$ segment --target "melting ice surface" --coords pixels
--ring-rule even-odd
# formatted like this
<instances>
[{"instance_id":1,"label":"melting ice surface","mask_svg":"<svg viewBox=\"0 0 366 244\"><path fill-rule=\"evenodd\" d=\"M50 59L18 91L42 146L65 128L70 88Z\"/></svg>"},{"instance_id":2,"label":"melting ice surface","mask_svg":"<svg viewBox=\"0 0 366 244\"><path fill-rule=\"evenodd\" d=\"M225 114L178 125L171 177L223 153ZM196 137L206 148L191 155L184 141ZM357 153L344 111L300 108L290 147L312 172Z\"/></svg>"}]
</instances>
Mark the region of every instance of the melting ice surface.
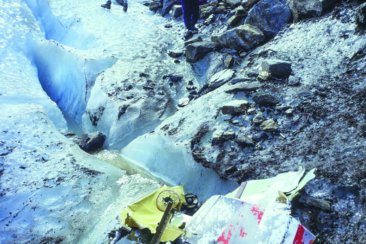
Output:
<instances>
[{"instance_id":1,"label":"melting ice surface","mask_svg":"<svg viewBox=\"0 0 366 244\"><path fill-rule=\"evenodd\" d=\"M154 72L163 67L170 70L173 65L172 60L162 58L162 47L169 49L182 42L179 33L168 32L162 27L167 23L164 19L151 13L138 2L131 2L128 14L123 13L122 8L113 4L111 12L100 8L101 1L45 0L6 1L0 0L0 103L3 112L7 106L8 115L13 108L13 115L22 114L30 108L46 115L60 129L64 129L71 125L81 128L82 118L87 107L97 103L113 103L98 92L104 84L102 79L97 79L103 71L109 70L110 80L114 80L122 73L128 74L130 70L139 70L154 63L159 63L156 69L151 68ZM205 169L193 161L190 155L180 149L165 138L155 138L138 137L146 132L142 126L138 127L124 143L128 143L137 137L133 142L123 150L123 154L156 176L171 184L183 184L187 190L196 193L204 200L212 194L225 193L235 185L221 181L213 171ZM91 243L101 238L110 220L110 215L114 219L122 205L118 203L123 196L124 205L136 196L140 196L147 192L148 185L155 186L147 178L154 178L147 174L142 174L144 178L136 174L132 177L125 176L120 189L123 193L104 214L94 213L101 222L80 238L88 239L83 243ZM114 125L116 109L106 115L103 131L109 136L120 137L123 127ZM190 66L182 66L179 71L191 77ZM50 196L40 194L36 203L45 202ZM21 205L21 201L17 204L10 198L9 202L3 203L9 207ZM30 221L34 216L30 214L29 216L18 215L21 220ZM51 167L55 174L63 171L56 160L57 167ZM25 132L31 144L34 131L28 130ZM101 187L112 182L103 181L97 184ZM42 218L49 219L49 214L42 213ZM69 152L65 150L60 157L64 157ZM50 195L58 195L50 189ZM39 176L35 170L31 175ZM122 64L117 70L116 64ZM123 72L117 72L120 67ZM79 229L72 229L77 233Z\"/></svg>"},{"instance_id":2,"label":"melting ice surface","mask_svg":"<svg viewBox=\"0 0 366 244\"><path fill-rule=\"evenodd\" d=\"M106 82L98 78L101 73L110 69L108 80L115 80L122 74L129 74L130 71L143 69L158 72L163 69L168 70L176 70L192 78L193 76L190 66L186 65L176 66L171 59L166 58L165 51L173 49L182 44L181 35L183 29L181 23L169 30L165 29L166 20L152 13L138 1L131 1L127 15L118 5L112 5L111 11L100 8L101 0L83 1L65 0L61 1L51 0L16 0L14 1L2 1L0 9L1 13L0 18L0 98L1 104L34 104L40 107L58 128L66 128L66 120L69 126L76 126L79 130L82 125L82 118L87 107L102 103L114 103L98 93ZM154 125L145 128L139 125L123 143L127 144L138 137L134 142L123 149L123 155L172 184L184 184L189 191L195 192L204 198L216 193L224 193L233 188L234 184L222 182L213 171L204 168L194 162L191 156L164 138L153 138L139 137ZM115 123L116 105L105 105L114 108L104 115L106 121L100 129L111 138L118 139L122 134L124 127ZM88 124L83 129L92 130Z\"/></svg>"}]
</instances>

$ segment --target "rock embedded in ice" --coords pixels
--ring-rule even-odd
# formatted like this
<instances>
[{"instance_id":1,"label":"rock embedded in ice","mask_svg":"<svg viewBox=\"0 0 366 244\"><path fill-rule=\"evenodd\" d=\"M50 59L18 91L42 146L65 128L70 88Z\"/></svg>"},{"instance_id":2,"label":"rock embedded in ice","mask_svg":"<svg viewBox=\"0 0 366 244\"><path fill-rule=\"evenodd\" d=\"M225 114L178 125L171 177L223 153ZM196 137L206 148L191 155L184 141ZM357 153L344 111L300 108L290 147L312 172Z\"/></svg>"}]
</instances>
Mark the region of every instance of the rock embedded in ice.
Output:
<instances>
[{"instance_id":1,"label":"rock embedded in ice","mask_svg":"<svg viewBox=\"0 0 366 244\"><path fill-rule=\"evenodd\" d=\"M98 132L94 132L96 133L86 134L82 135L79 145L81 149L87 152L91 152L99 150L102 148L105 141L106 137L103 133Z\"/></svg>"},{"instance_id":2,"label":"rock embedded in ice","mask_svg":"<svg viewBox=\"0 0 366 244\"><path fill-rule=\"evenodd\" d=\"M240 115L245 113L248 108L249 104L250 103L246 100L234 100L227 103L221 107L221 112L226 115Z\"/></svg>"}]
</instances>

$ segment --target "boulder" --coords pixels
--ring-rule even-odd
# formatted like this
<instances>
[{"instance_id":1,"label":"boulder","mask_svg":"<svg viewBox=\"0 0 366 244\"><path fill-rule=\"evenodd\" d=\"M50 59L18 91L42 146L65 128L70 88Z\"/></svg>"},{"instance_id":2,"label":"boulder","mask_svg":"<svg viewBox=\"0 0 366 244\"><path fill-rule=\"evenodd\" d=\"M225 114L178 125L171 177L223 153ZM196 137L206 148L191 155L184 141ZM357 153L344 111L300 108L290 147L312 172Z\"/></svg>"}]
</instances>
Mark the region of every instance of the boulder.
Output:
<instances>
[{"instance_id":1,"label":"boulder","mask_svg":"<svg viewBox=\"0 0 366 244\"><path fill-rule=\"evenodd\" d=\"M82 135L80 140L78 143L79 147L83 150L87 152L91 152L96 151L102 148L105 141L106 137L105 135L99 132L95 132L95 133L88 134L84 134Z\"/></svg>"},{"instance_id":2,"label":"boulder","mask_svg":"<svg viewBox=\"0 0 366 244\"><path fill-rule=\"evenodd\" d=\"M270 94L266 93L258 93L260 94L255 94L253 97L253 101L260 106L274 106L278 104L279 103L279 99L276 97Z\"/></svg>"},{"instance_id":3,"label":"boulder","mask_svg":"<svg viewBox=\"0 0 366 244\"><path fill-rule=\"evenodd\" d=\"M246 100L234 100L227 103L221 107L221 110L223 114L232 115L240 115L245 113L249 106L249 102Z\"/></svg>"},{"instance_id":4,"label":"boulder","mask_svg":"<svg viewBox=\"0 0 366 244\"><path fill-rule=\"evenodd\" d=\"M183 12L182 7L181 5L174 5L172 8L172 9L171 13L172 17L177 18L181 16Z\"/></svg>"},{"instance_id":5,"label":"boulder","mask_svg":"<svg viewBox=\"0 0 366 244\"><path fill-rule=\"evenodd\" d=\"M258 46L264 42L265 38L264 34L259 29L255 27L250 25L245 24L226 31L219 35L213 36L212 39L216 44L216 45L220 47L234 49L240 51L245 50L243 51L248 51Z\"/></svg>"},{"instance_id":6,"label":"boulder","mask_svg":"<svg viewBox=\"0 0 366 244\"><path fill-rule=\"evenodd\" d=\"M290 22L292 18L292 14L290 8L286 4L286 0L261 0L250 10L244 24L249 24L255 26L261 30L267 38L271 38L275 36L282 28Z\"/></svg>"},{"instance_id":7,"label":"boulder","mask_svg":"<svg viewBox=\"0 0 366 244\"><path fill-rule=\"evenodd\" d=\"M204 57L205 55L214 50L215 45L211 42L205 41L201 41L203 42L197 42L187 45L185 53L186 58L188 62L196 62Z\"/></svg>"},{"instance_id":8,"label":"boulder","mask_svg":"<svg viewBox=\"0 0 366 244\"><path fill-rule=\"evenodd\" d=\"M321 16L325 11L334 6L337 1L338 0L288 0L288 4L293 14L294 21L298 21L302 19L316 17Z\"/></svg>"},{"instance_id":9,"label":"boulder","mask_svg":"<svg viewBox=\"0 0 366 244\"><path fill-rule=\"evenodd\" d=\"M287 78L291 75L292 71L290 62L279 60L266 60L262 62L260 69L259 75L258 77L263 80L265 80L269 78L274 78L283 79Z\"/></svg>"},{"instance_id":10,"label":"boulder","mask_svg":"<svg viewBox=\"0 0 366 244\"><path fill-rule=\"evenodd\" d=\"M357 8L356 21L359 26L361 26L366 27L366 3L365 3L361 5L360 5L358 9Z\"/></svg>"}]
</instances>

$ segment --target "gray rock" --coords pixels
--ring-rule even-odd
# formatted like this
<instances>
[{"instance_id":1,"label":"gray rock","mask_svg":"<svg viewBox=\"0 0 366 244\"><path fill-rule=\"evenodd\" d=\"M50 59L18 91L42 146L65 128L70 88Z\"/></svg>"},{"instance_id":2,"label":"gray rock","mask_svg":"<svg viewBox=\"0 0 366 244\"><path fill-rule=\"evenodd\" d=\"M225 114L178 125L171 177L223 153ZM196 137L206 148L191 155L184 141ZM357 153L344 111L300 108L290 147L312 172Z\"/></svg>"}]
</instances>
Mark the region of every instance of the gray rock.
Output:
<instances>
[{"instance_id":1,"label":"gray rock","mask_svg":"<svg viewBox=\"0 0 366 244\"><path fill-rule=\"evenodd\" d=\"M253 123L257 125L262 123L265 119L265 117L264 117L262 112L258 112L253 118Z\"/></svg>"},{"instance_id":2,"label":"gray rock","mask_svg":"<svg viewBox=\"0 0 366 244\"><path fill-rule=\"evenodd\" d=\"M248 92L255 91L263 86L260 82L256 81L254 82L244 82L236 84L232 86L227 90L224 92L229 93L246 92Z\"/></svg>"},{"instance_id":3,"label":"gray rock","mask_svg":"<svg viewBox=\"0 0 366 244\"><path fill-rule=\"evenodd\" d=\"M263 33L257 28L253 26L245 24L227 31L219 35L211 37L213 41L220 47L229 48L241 51L241 50L248 51L260 45L264 42L265 38Z\"/></svg>"},{"instance_id":4,"label":"gray rock","mask_svg":"<svg viewBox=\"0 0 366 244\"><path fill-rule=\"evenodd\" d=\"M204 4L206 5L201 5L200 10L200 14L203 19L207 19L210 15L212 15L216 7L215 5L211 4Z\"/></svg>"},{"instance_id":5,"label":"gray rock","mask_svg":"<svg viewBox=\"0 0 366 244\"><path fill-rule=\"evenodd\" d=\"M83 134L81 137L80 143L79 141L78 143L79 147L83 150L87 152L91 152L96 151L102 148L105 141L106 137L105 135L99 132L94 132L96 133L87 134Z\"/></svg>"},{"instance_id":6,"label":"gray rock","mask_svg":"<svg viewBox=\"0 0 366 244\"><path fill-rule=\"evenodd\" d=\"M255 4L260 0L242 0L242 5L245 9L249 9L248 10L252 8L254 4Z\"/></svg>"},{"instance_id":7,"label":"gray rock","mask_svg":"<svg viewBox=\"0 0 366 244\"><path fill-rule=\"evenodd\" d=\"M149 6L149 8L151 11L155 11L154 12L163 7L161 3L160 4L160 0L154 0L156 1L152 1Z\"/></svg>"},{"instance_id":8,"label":"gray rock","mask_svg":"<svg viewBox=\"0 0 366 244\"><path fill-rule=\"evenodd\" d=\"M228 22L228 26L233 27L238 25L245 16L241 15L233 15L233 16L229 18L227 24Z\"/></svg>"},{"instance_id":9,"label":"gray rock","mask_svg":"<svg viewBox=\"0 0 366 244\"><path fill-rule=\"evenodd\" d=\"M361 5L360 5L358 9L357 8L356 20L358 24L359 25L365 27L366 25L366 3L365 3Z\"/></svg>"},{"instance_id":10,"label":"gray rock","mask_svg":"<svg viewBox=\"0 0 366 244\"><path fill-rule=\"evenodd\" d=\"M198 37L194 37L186 41L185 42L185 46L190 45L188 44L192 44L198 42L202 42L203 40L201 36L196 36Z\"/></svg>"},{"instance_id":11,"label":"gray rock","mask_svg":"<svg viewBox=\"0 0 366 244\"><path fill-rule=\"evenodd\" d=\"M225 2L229 5L231 6L229 7L235 7L240 5L242 1L240 0L225 0Z\"/></svg>"},{"instance_id":12,"label":"gray rock","mask_svg":"<svg viewBox=\"0 0 366 244\"><path fill-rule=\"evenodd\" d=\"M190 100L188 97L184 97L186 98L181 98L178 102L178 107L184 107L188 105Z\"/></svg>"},{"instance_id":13,"label":"gray rock","mask_svg":"<svg viewBox=\"0 0 366 244\"><path fill-rule=\"evenodd\" d=\"M215 15L213 14L212 14L204 21L204 25L208 25L212 23L215 19Z\"/></svg>"},{"instance_id":14,"label":"gray rock","mask_svg":"<svg viewBox=\"0 0 366 244\"><path fill-rule=\"evenodd\" d=\"M234 63L234 58L230 55L228 55L224 60L224 64L226 68L232 68L232 67Z\"/></svg>"},{"instance_id":15,"label":"gray rock","mask_svg":"<svg viewBox=\"0 0 366 244\"><path fill-rule=\"evenodd\" d=\"M221 86L231 80L235 73L234 70L230 69L225 69L213 75L209 80L207 84L210 89L212 90L217 88Z\"/></svg>"},{"instance_id":16,"label":"gray rock","mask_svg":"<svg viewBox=\"0 0 366 244\"><path fill-rule=\"evenodd\" d=\"M212 145L218 145L222 144L227 141L232 140L235 138L235 134L234 131L230 130L227 131L217 130L213 133L212 140Z\"/></svg>"},{"instance_id":17,"label":"gray rock","mask_svg":"<svg viewBox=\"0 0 366 244\"><path fill-rule=\"evenodd\" d=\"M260 106L274 106L278 104L279 103L279 99L273 95L266 93L258 93L260 94L255 94L253 97L253 101Z\"/></svg>"},{"instance_id":18,"label":"gray rock","mask_svg":"<svg viewBox=\"0 0 366 244\"><path fill-rule=\"evenodd\" d=\"M268 137L267 133L263 132L259 132L257 133L252 136L252 139L256 142L264 141L264 140L268 139Z\"/></svg>"},{"instance_id":19,"label":"gray rock","mask_svg":"<svg viewBox=\"0 0 366 244\"><path fill-rule=\"evenodd\" d=\"M183 54L183 52L181 51L174 50L170 50L169 52L168 50L168 55L173 58L178 58L182 56Z\"/></svg>"},{"instance_id":20,"label":"gray rock","mask_svg":"<svg viewBox=\"0 0 366 244\"><path fill-rule=\"evenodd\" d=\"M273 131L277 130L278 127L276 122L272 119L270 119L263 121L260 125L260 129L264 131Z\"/></svg>"},{"instance_id":21,"label":"gray rock","mask_svg":"<svg viewBox=\"0 0 366 244\"><path fill-rule=\"evenodd\" d=\"M249 102L246 100L234 100L227 103L221 107L221 110L223 114L232 115L237 115L244 114L248 108L249 106Z\"/></svg>"},{"instance_id":22,"label":"gray rock","mask_svg":"<svg viewBox=\"0 0 366 244\"><path fill-rule=\"evenodd\" d=\"M328 9L334 6L337 1L338 0L288 0L288 4L293 14L294 21L298 21L302 19L316 17L320 16Z\"/></svg>"},{"instance_id":23,"label":"gray rock","mask_svg":"<svg viewBox=\"0 0 366 244\"><path fill-rule=\"evenodd\" d=\"M250 10L244 24L249 24L257 27L264 33L267 38L271 38L277 34L281 29L291 21L292 16L290 8L286 4L285 0L261 0Z\"/></svg>"},{"instance_id":24,"label":"gray rock","mask_svg":"<svg viewBox=\"0 0 366 244\"><path fill-rule=\"evenodd\" d=\"M332 208L330 202L326 200L309 196L309 195L304 194L299 198L299 202L306 206L311 207L313 207L328 212L332 210Z\"/></svg>"},{"instance_id":25,"label":"gray rock","mask_svg":"<svg viewBox=\"0 0 366 244\"><path fill-rule=\"evenodd\" d=\"M196 62L204 57L205 55L214 50L214 44L211 42L204 41L202 42L195 42L191 44L187 45L185 53L186 58L188 62Z\"/></svg>"},{"instance_id":26,"label":"gray rock","mask_svg":"<svg viewBox=\"0 0 366 244\"><path fill-rule=\"evenodd\" d=\"M286 61L278 60L266 60L262 62L258 78L263 79L261 80L266 80L269 78L276 78L283 79L288 78L291 74L292 72L291 63Z\"/></svg>"},{"instance_id":27,"label":"gray rock","mask_svg":"<svg viewBox=\"0 0 366 244\"><path fill-rule=\"evenodd\" d=\"M177 18L181 16L183 12L182 10L182 6L180 5L174 5L172 8L172 9L171 13L172 17Z\"/></svg>"},{"instance_id":28,"label":"gray rock","mask_svg":"<svg viewBox=\"0 0 366 244\"><path fill-rule=\"evenodd\" d=\"M300 86L301 84L301 79L300 77L290 76L288 79L288 85L291 86Z\"/></svg>"},{"instance_id":29,"label":"gray rock","mask_svg":"<svg viewBox=\"0 0 366 244\"><path fill-rule=\"evenodd\" d=\"M252 138L248 136L243 133L239 133L236 137L235 141L240 145L244 147L251 147L255 146L255 143Z\"/></svg>"}]
</instances>

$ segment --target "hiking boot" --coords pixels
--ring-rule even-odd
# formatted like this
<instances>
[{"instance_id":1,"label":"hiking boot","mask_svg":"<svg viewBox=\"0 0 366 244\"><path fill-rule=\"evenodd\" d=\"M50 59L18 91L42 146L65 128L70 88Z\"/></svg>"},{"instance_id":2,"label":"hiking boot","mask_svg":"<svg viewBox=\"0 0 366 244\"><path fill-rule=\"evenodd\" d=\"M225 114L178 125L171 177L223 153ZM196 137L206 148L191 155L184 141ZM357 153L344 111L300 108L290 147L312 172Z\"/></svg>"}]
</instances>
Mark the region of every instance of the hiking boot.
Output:
<instances>
[{"instance_id":1,"label":"hiking boot","mask_svg":"<svg viewBox=\"0 0 366 244\"><path fill-rule=\"evenodd\" d=\"M128 6L127 1L125 1L123 5L123 11L126 12L127 12Z\"/></svg>"},{"instance_id":2,"label":"hiking boot","mask_svg":"<svg viewBox=\"0 0 366 244\"><path fill-rule=\"evenodd\" d=\"M190 30L189 30L185 33L184 38L186 40L190 39L193 35L194 33Z\"/></svg>"},{"instance_id":3,"label":"hiking boot","mask_svg":"<svg viewBox=\"0 0 366 244\"><path fill-rule=\"evenodd\" d=\"M111 9L111 1L107 1L106 3L101 5L102 8Z\"/></svg>"}]
</instances>

